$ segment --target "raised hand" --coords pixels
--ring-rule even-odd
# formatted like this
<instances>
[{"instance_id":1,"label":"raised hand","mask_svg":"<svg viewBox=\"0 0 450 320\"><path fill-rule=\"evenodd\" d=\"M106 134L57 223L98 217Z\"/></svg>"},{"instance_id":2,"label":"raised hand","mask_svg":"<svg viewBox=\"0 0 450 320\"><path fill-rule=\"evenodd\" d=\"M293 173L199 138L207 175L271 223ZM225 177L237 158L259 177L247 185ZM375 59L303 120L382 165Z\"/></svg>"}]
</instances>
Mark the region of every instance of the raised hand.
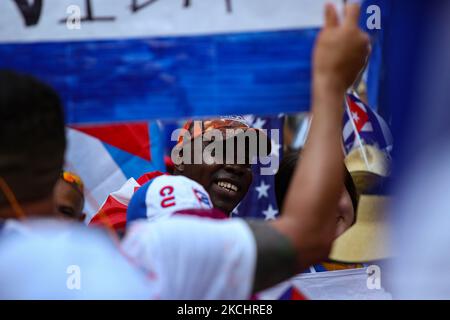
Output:
<instances>
[{"instance_id":1,"label":"raised hand","mask_svg":"<svg viewBox=\"0 0 450 320\"><path fill-rule=\"evenodd\" d=\"M313 75L314 83L325 81L327 85L332 85L340 90L344 90L350 87L353 83L364 65L369 52L369 36L359 28L358 24L360 8L358 4L347 4L345 7L345 14L342 22L340 22L335 7L331 4L327 4L325 11L325 24L317 39L315 46L313 60Z\"/></svg>"}]
</instances>

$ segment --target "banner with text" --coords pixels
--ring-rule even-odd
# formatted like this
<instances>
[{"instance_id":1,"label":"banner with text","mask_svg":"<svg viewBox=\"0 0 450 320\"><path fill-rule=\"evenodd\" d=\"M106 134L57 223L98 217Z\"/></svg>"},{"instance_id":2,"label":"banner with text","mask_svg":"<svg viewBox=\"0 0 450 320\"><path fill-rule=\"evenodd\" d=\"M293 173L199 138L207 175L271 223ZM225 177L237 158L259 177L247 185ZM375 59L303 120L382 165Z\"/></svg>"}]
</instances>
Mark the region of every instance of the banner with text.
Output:
<instances>
[{"instance_id":1,"label":"banner with text","mask_svg":"<svg viewBox=\"0 0 450 320\"><path fill-rule=\"evenodd\" d=\"M0 67L30 73L52 85L61 94L69 123L85 123L148 120L224 114L271 114L302 111L309 109L311 58L311 52L317 31L323 21L324 1L312 0L215 0L116 0L2 0L0 6Z\"/></svg>"}]
</instances>

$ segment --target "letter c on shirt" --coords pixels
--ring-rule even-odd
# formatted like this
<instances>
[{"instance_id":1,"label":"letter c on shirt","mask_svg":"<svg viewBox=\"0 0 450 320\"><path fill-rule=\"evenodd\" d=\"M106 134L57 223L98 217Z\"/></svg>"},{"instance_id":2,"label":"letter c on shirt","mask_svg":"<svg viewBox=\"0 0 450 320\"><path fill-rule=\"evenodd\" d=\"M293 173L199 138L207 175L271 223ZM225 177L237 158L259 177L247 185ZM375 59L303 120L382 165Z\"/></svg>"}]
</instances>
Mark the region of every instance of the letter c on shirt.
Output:
<instances>
[{"instance_id":1,"label":"letter c on shirt","mask_svg":"<svg viewBox=\"0 0 450 320\"><path fill-rule=\"evenodd\" d=\"M164 197L162 201L161 202L161 207L165 208L170 207L175 205L175 197L170 195L174 193L174 188L171 186L164 186L160 191L160 195Z\"/></svg>"}]
</instances>

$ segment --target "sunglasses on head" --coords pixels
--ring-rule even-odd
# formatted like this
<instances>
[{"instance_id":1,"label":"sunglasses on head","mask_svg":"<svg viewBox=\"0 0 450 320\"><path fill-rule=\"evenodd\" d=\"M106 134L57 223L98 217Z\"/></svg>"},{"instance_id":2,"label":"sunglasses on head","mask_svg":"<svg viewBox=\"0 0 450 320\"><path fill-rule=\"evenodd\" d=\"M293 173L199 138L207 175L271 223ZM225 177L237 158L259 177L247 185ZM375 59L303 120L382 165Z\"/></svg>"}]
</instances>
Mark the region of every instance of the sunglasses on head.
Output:
<instances>
[{"instance_id":1,"label":"sunglasses on head","mask_svg":"<svg viewBox=\"0 0 450 320\"><path fill-rule=\"evenodd\" d=\"M61 178L66 182L75 187L79 192L83 194L84 189L84 185L80 177L77 175L73 173L67 171L63 171L62 173L61 171Z\"/></svg>"}]
</instances>

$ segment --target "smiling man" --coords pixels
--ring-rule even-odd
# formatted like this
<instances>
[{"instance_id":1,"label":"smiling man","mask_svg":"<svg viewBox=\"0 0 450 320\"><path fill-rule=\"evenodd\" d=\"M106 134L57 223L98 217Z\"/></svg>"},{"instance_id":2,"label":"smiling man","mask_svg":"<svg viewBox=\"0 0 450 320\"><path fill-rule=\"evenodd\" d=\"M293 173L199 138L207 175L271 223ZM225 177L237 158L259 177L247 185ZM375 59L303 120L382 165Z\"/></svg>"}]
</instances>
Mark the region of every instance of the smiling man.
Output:
<instances>
[{"instance_id":1,"label":"smiling man","mask_svg":"<svg viewBox=\"0 0 450 320\"><path fill-rule=\"evenodd\" d=\"M201 121L188 121L183 128L172 156L179 151L181 155L179 163L175 165L175 174L185 176L201 184L210 195L214 207L229 215L246 195L252 182L253 176L251 165L255 162L255 156L267 156L270 152L270 141L263 131L250 127L243 117L237 116L229 116ZM187 146L190 150L190 155L183 154Z\"/></svg>"},{"instance_id":2,"label":"smiling man","mask_svg":"<svg viewBox=\"0 0 450 320\"><path fill-rule=\"evenodd\" d=\"M201 120L188 120L181 130L175 132L175 138L179 138L177 145L172 152L172 157L175 163L174 174L184 176L197 182L207 191L215 208L228 216L246 195L252 182L253 176L251 165L255 162L256 156L267 156L271 150L270 140L262 130L251 128L242 116L223 116L217 118ZM135 192L142 186L165 173L157 171L144 174L137 180L130 178L122 188L110 194L97 213L90 221L90 225L105 225L114 229L121 235L125 232L128 205Z\"/></svg>"}]
</instances>

